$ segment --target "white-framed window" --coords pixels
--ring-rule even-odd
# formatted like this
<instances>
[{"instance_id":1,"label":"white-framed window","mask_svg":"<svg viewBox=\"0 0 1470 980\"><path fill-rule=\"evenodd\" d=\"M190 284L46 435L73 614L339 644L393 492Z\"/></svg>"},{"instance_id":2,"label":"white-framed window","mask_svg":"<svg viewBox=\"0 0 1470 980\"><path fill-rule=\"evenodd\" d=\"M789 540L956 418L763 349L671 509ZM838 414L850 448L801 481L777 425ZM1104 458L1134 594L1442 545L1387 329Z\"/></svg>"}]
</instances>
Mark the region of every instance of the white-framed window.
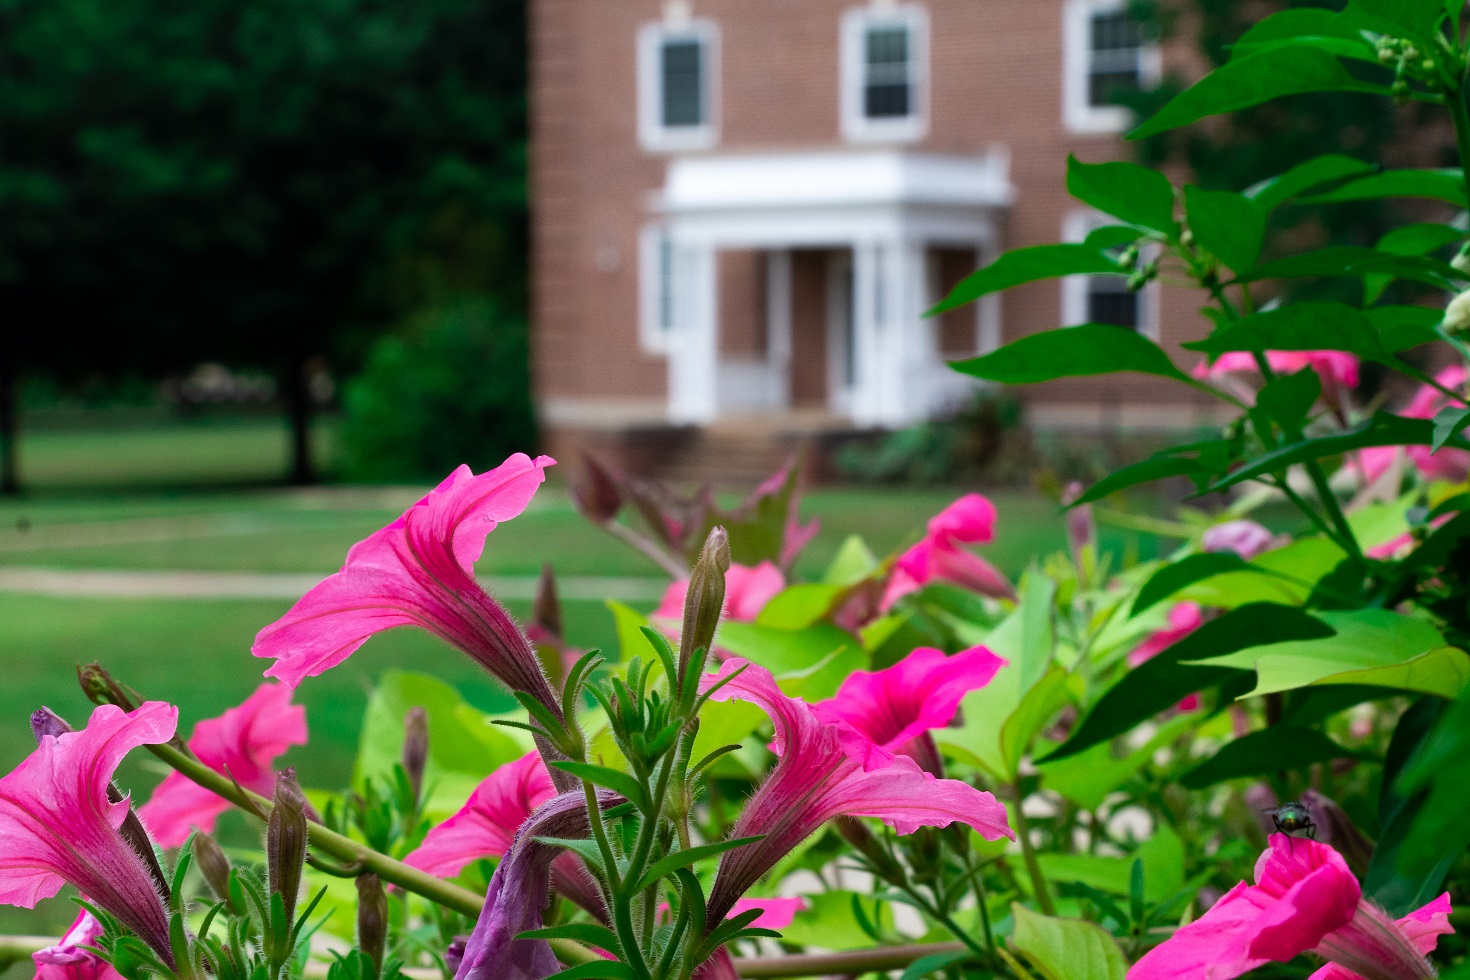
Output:
<instances>
[{"instance_id":1,"label":"white-framed window","mask_svg":"<svg viewBox=\"0 0 1470 980\"><path fill-rule=\"evenodd\" d=\"M641 229L639 246L639 341L646 352L666 355L677 320L675 288L675 249L666 228L660 224L650 224Z\"/></svg>"},{"instance_id":2,"label":"white-framed window","mask_svg":"<svg viewBox=\"0 0 1470 980\"><path fill-rule=\"evenodd\" d=\"M910 141L922 138L927 128L929 75L929 22L922 6L860 7L845 11L841 22L840 97L843 136L851 140Z\"/></svg>"},{"instance_id":3,"label":"white-framed window","mask_svg":"<svg viewBox=\"0 0 1470 980\"><path fill-rule=\"evenodd\" d=\"M707 19L676 23L663 22L644 25L638 37L638 105L640 141L646 149L657 151L699 150L713 147L718 139L720 44L718 26Z\"/></svg>"},{"instance_id":4,"label":"white-framed window","mask_svg":"<svg viewBox=\"0 0 1470 980\"><path fill-rule=\"evenodd\" d=\"M1073 132L1090 133L1120 132L1133 124L1133 113L1126 108L1115 104L1117 94L1146 87L1159 80L1162 62L1153 26L1131 15L1127 0L1067 0L1063 9L1064 122Z\"/></svg>"},{"instance_id":5,"label":"white-framed window","mask_svg":"<svg viewBox=\"0 0 1470 980\"><path fill-rule=\"evenodd\" d=\"M1101 323L1135 331L1155 341L1159 339L1158 284L1156 279L1137 292L1127 289L1127 277L1120 275L1076 275L1062 278L1062 326L1073 326L1085 323ZM1095 211L1079 210L1069 214L1064 222L1063 237L1066 242L1082 243L1093 230L1106 225L1118 224L1116 220ZM1139 261L1147 261L1150 257L1146 251Z\"/></svg>"}]
</instances>

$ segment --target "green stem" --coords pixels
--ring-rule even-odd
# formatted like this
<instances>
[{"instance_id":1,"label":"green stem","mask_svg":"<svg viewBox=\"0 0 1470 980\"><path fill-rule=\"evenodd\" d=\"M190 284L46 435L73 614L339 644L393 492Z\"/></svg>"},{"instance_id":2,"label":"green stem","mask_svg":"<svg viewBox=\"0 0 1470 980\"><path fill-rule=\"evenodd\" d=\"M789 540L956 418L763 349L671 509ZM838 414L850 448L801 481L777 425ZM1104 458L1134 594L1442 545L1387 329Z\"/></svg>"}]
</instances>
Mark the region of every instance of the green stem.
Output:
<instances>
[{"instance_id":1,"label":"green stem","mask_svg":"<svg viewBox=\"0 0 1470 980\"><path fill-rule=\"evenodd\" d=\"M1024 798L1019 782L1012 784L1012 795L1015 802L1015 814L1017 835L1039 909L1046 915L1055 916L1055 910L1046 881L1040 867L1030 835L1029 823L1024 811Z\"/></svg>"},{"instance_id":2,"label":"green stem","mask_svg":"<svg viewBox=\"0 0 1470 980\"><path fill-rule=\"evenodd\" d=\"M957 942L883 947L837 953L814 954L761 958L743 958L734 961L739 976L746 978L801 978L835 975L842 976L858 976L901 969L926 956L965 949L962 944Z\"/></svg>"},{"instance_id":3,"label":"green stem","mask_svg":"<svg viewBox=\"0 0 1470 980\"><path fill-rule=\"evenodd\" d=\"M484 906L483 897L454 883L445 881L391 858L316 822L308 822L309 844L343 863L357 863L383 880L444 907L452 909L471 918L478 918ZM271 801L240 786L235 782L167 744L147 747L154 755L196 783L241 808L263 817L268 815L272 807ZM599 958L579 943L563 940L552 940L552 947L559 959L572 965L599 962Z\"/></svg>"},{"instance_id":4,"label":"green stem","mask_svg":"<svg viewBox=\"0 0 1470 980\"><path fill-rule=\"evenodd\" d=\"M1468 195L1470 195L1470 113L1467 109L1463 84L1449 90L1446 94L1446 102L1449 108L1454 127L1459 160Z\"/></svg>"}]
</instances>

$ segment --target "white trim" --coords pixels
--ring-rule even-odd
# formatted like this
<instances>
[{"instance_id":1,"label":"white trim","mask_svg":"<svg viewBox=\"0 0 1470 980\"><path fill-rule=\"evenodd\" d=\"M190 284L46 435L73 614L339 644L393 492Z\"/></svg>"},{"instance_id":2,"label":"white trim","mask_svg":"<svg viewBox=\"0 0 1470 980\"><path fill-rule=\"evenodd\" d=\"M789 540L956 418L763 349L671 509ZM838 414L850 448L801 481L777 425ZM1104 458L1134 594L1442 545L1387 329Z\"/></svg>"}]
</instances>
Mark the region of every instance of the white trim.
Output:
<instances>
[{"instance_id":1,"label":"white trim","mask_svg":"<svg viewBox=\"0 0 1470 980\"><path fill-rule=\"evenodd\" d=\"M668 354L671 335L675 326L673 312L672 277L673 245L665 225L654 223L640 228L638 255L639 310L638 333L640 345L646 352L657 355Z\"/></svg>"},{"instance_id":2,"label":"white trim","mask_svg":"<svg viewBox=\"0 0 1470 980\"><path fill-rule=\"evenodd\" d=\"M721 47L719 26L710 20L694 20L686 22L658 22L645 24L639 31L637 41L637 107L639 140L644 149L653 152L678 152L710 149L718 144L721 106ZM699 126L665 127L662 120L663 97L661 56L663 43L669 40L696 40L701 44L705 119Z\"/></svg>"},{"instance_id":3,"label":"white trim","mask_svg":"<svg viewBox=\"0 0 1470 980\"><path fill-rule=\"evenodd\" d=\"M1072 132L1086 134L1119 133L1134 125L1134 112L1122 106L1092 106L1089 95L1091 58L1091 19L1094 14L1120 11L1126 8L1128 0L1066 0L1063 10L1063 80L1063 123ZM1141 82L1146 86L1158 81L1162 72L1161 52L1158 43L1148 43L1140 51Z\"/></svg>"},{"instance_id":4,"label":"white trim","mask_svg":"<svg viewBox=\"0 0 1470 980\"><path fill-rule=\"evenodd\" d=\"M928 128L930 77L929 39L929 18L924 8L916 5L854 7L844 12L840 24L840 52L839 79L841 127L844 138L856 142L914 142L924 137ZM868 28L887 25L906 27L909 33L909 55L911 96L910 115L901 118L869 119L864 110L864 93L866 76L865 33Z\"/></svg>"},{"instance_id":5,"label":"white trim","mask_svg":"<svg viewBox=\"0 0 1470 980\"><path fill-rule=\"evenodd\" d=\"M1074 275L1061 278L1062 293L1061 326L1074 326L1087 322L1087 300L1090 275ZM1137 293L1138 303L1138 321L1136 329L1139 334L1155 342L1159 342L1160 330L1158 283L1155 279ZM1092 230L1105 225L1118 224L1116 220L1100 212L1089 209L1077 209L1067 213L1063 223L1063 241L1071 243L1082 243Z\"/></svg>"}]
</instances>

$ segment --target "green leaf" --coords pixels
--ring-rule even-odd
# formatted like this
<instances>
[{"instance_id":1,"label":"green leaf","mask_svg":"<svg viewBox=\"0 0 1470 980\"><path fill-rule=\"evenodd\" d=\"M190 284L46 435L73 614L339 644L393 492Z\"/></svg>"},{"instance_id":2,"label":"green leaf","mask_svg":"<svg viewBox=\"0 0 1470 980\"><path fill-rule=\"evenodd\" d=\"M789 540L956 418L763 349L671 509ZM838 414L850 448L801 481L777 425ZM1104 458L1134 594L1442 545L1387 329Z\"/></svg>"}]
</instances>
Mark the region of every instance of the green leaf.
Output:
<instances>
[{"instance_id":1,"label":"green leaf","mask_svg":"<svg viewBox=\"0 0 1470 980\"><path fill-rule=\"evenodd\" d=\"M604 949L618 955L622 947L615 933L605 926L589 922L564 924L520 933L514 938L521 939L567 939Z\"/></svg>"},{"instance_id":2,"label":"green leaf","mask_svg":"<svg viewBox=\"0 0 1470 980\"><path fill-rule=\"evenodd\" d=\"M1258 570L1233 553L1227 552L1193 554L1163 567L1153 574L1144 584L1133 602L1129 615L1136 616L1191 584L1213 576L1229 572Z\"/></svg>"},{"instance_id":3,"label":"green leaf","mask_svg":"<svg viewBox=\"0 0 1470 980\"><path fill-rule=\"evenodd\" d=\"M1143 897L1149 902L1157 904L1171 898L1184 884L1185 856L1183 843L1178 834L1165 824L1160 824L1154 835L1140 845L1134 853L1125 857L1111 857L1087 854L1044 853L1037 856L1046 877L1050 880L1079 883L1113 895L1129 896L1132 890L1132 867L1136 861L1141 861L1145 874Z\"/></svg>"},{"instance_id":4,"label":"green leaf","mask_svg":"<svg viewBox=\"0 0 1470 980\"><path fill-rule=\"evenodd\" d=\"M1139 228L1129 225L1105 225L1093 229L1084 239L1083 244L1090 248L1106 251L1133 243L1139 240L1142 234Z\"/></svg>"},{"instance_id":5,"label":"green leaf","mask_svg":"<svg viewBox=\"0 0 1470 980\"><path fill-rule=\"evenodd\" d=\"M1256 201L1243 195L1228 191L1207 191L1191 185L1185 188L1186 213L1188 224L1198 244L1239 274L1253 267L1259 257L1265 233L1266 209Z\"/></svg>"},{"instance_id":6,"label":"green leaf","mask_svg":"<svg viewBox=\"0 0 1470 980\"><path fill-rule=\"evenodd\" d=\"M1297 165L1280 176L1266 180L1247 190L1246 194L1268 211L1275 209L1298 195L1321 185L1370 172L1375 168L1369 163L1342 155L1330 154L1316 157ZM1331 14L1327 11L1309 8L1282 11L1261 22L1258 27L1278 18L1293 14Z\"/></svg>"},{"instance_id":7,"label":"green leaf","mask_svg":"<svg viewBox=\"0 0 1470 980\"><path fill-rule=\"evenodd\" d=\"M1274 279L1384 275L1449 289L1465 277L1446 263L1432 257L1396 255L1358 246L1331 246L1318 250L1289 256L1258 266L1245 275L1238 277L1238 281L1247 282Z\"/></svg>"},{"instance_id":8,"label":"green leaf","mask_svg":"<svg viewBox=\"0 0 1470 980\"><path fill-rule=\"evenodd\" d=\"M1075 505L1087 504L1107 497L1116 492L1137 485L1176 476L1202 477L1211 474L1215 471L1193 458L1178 456L1152 458L1116 470L1093 485L1076 501Z\"/></svg>"},{"instance_id":9,"label":"green leaf","mask_svg":"<svg viewBox=\"0 0 1470 980\"><path fill-rule=\"evenodd\" d=\"M1017 249L1002 254L991 264L973 273L956 285L949 295L929 312L931 316L962 306L982 296L1028 282L1076 274L1127 274L1118 263L1098 249L1079 244L1050 244Z\"/></svg>"},{"instance_id":10,"label":"green leaf","mask_svg":"<svg viewBox=\"0 0 1470 980\"><path fill-rule=\"evenodd\" d=\"M1470 778L1470 692L1464 693L1453 703L1436 711L1432 706L1414 705L1399 726L1417 714L1418 731L1409 731L1402 772L1391 772L1389 764L1395 761L1392 744L1384 775L1385 796L1390 785L1399 807L1379 849L1397 844L1382 863L1383 878L1373 881L1370 865L1370 881L1392 906L1407 911L1422 904L1439 891L1449 866L1470 844L1470 795L1464 790ZM1400 742L1398 730L1393 743Z\"/></svg>"},{"instance_id":11,"label":"green leaf","mask_svg":"<svg viewBox=\"0 0 1470 980\"><path fill-rule=\"evenodd\" d=\"M845 539L832 560L822 578L824 584L845 587L851 587L872 575L879 568L879 561L860 536L853 533Z\"/></svg>"},{"instance_id":12,"label":"green leaf","mask_svg":"<svg viewBox=\"0 0 1470 980\"><path fill-rule=\"evenodd\" d=\"M647 616L622 603L612 600L606 600L605 605L613 615L619 643L619 662L626 663L637 658L647 662L657 658L657 653L641 630L650 625Z\"/></svg>"},{"instance_id":13,"label":"green leaf","mask_svg":"<svg viewBox=\"0 0 1470 980\"><path fill-rule=\"evenodd\" d=\"M1347 351L1381 363L1392 363L1397 360L1384 346L1381 336L1364 314L1356 308L1339 303L1320 303L1302 302L1248 315L1213 333L1205 340L1184 344L1186 348L1203 352L1213 360L1224 353L1234 351L1264 352L1270 350L1296 351L1326 349Z\"/></svg>"},{"instance_id":14,"label":"green leaf","mask_svg":"<svg viewBox=\"0 0 1470 980\"><path fill-rule=\"evenodd\" d=\"M954 950L924 956L912 962L900 976L899 980L920 980L968 958L972 954L967 950Z\"/></svg>"},{"instance_id":15,"label":"green leaf","mask_svg":"<svg viewBox=\"0 0 1470 980\"><path fill-rule=\"evenodd\" d=\"M801 946L809 945L837 951L874 947L875 943L856 921L852 908L853 891L834 890L805 895L809 907L796 915L791 925L782 930L785 942ZM880 931L892 933L894 924L892 910L887 903L879 903L875 924Z\"/></svg>"},{"instance_id":16,"label":"green leaf","mask_svg":"<svg viewBox=\"0 0 1470 980\"><path fill-rule=\"evenodd\" d=\"M1109 795L1118 789L1151 760L1158 749L1172 745L1179 738L1198 724L1199 716L1193 712L1176 716L1163 725L1147 742L1120 758L1114 758L1112 744L1104 741L1080 753L1037 764L1043 779L1043 785L1085 810L1095 810L1103 804Z\"/></svg>"},{"instance_id":17,"label":"green leaf","mask_svg":"<svg viewBox=\"0 0 1470 980\"><path fill-rule=\"evenodd\" d=\"M1442 318L1442 311L1434 308L1411 305L1386 305L1364 311L1370 322L1379 333L1385 348L1396 353L1423 344L1437 342L1441 339L1435 328Z\"/></svg>"},{"instance_id":18,"label":"green leaf","mask_svg":"<svg viewBox=\"0 0 1470 980\"><path fill-rule=\"evenodd\" d=\"M1429 622L1387 610L1371 608L1347 611L1321 611L1315 617L1335 632L1333 636L1268 643L1205 659L1184 661L1187 665L1257 670L1257 686L1245 696L1255 696L1320 684L1349 684L1401 689L1454 698L1470 678L1470 657L1460 650L1446 646L1440 633Z\"/></svg>"},{"instance_id":19,"label":"green leaf","mask_svg":"<svg viewBox=\"0 0 1470 980\"><path fill-rule=\"evenodd\" d=\"M1305 44L1294 44L1265 49L1228 62L1212 71L1197 83L1176 96L1157 113L1128 135L1128 139L1139 139L1192 123L1208 116L1242 109L1287 95L1326 91L1386 92L1386 87L1361 81L1353 77L1333 54Z\"/></svg>"},{"instance_id":20,"label":"green leaf","mask_svg":"<svg viewBox=\"0 0 1470 980\"><path fill-rule=\"evenodd\" d=\"M1465 232L1445 224L1427 222L1402 225L1389 231L1380 238L1376 246L1379 251L1400 255L1425 255L1459 242L1465 238Z\"/></svg>"},{"instance_id":21,"label":"green leaf","mask_svg":"<svg viewBox=\"0 0 1470 980\"><path fill-rule=\"evenodd\" d=\"M1286 41L1330 39L1339 42L1350 42L1350 45L1339 44L1330 49L1346 55L1376 61L1375 49L1364 40L1356 28L1341 14L1325 8L1290 8L1272 14L1256 23L1231 46L1232 61Z\"/></svg>"},{"instance_id":22,"label":"green leaf","mask_svg":"<svg viewBox=\"0 0 1470 980\"><path fill-rule=\"evenodd\" d=\"M757 624L781 630L798 630L814 624L826 616L836 600L844 594L845 590L842 586L817 583L801 583L789 587L772 597L756 618Z\"/></svg>"},{"instance_id":23,"label":"green leaf","mask_svg":"<svg viewBox=\"0 0 1470 980\"><path fill-rule=\"evenodd\" d=\"M1458 406L1446 406L1437 413L1433 420L1433 433L1431 445L1431 449L1436 452L1463 427L1470 418L1470 407Z\"/></svg>"},{"instance_id":24,"label":"green leaf","mask_svg":"<svg viewBox=\"0 0 1470 980\"><path fill-rule=\"evenodd\" d=\"M561 838L537 836L533 839L539 843L571 851L581 857L592 867L599 869L603 868L603 855L597 842L586 838Z\"/></svg>"},{"instance_id":25,"label":"green leaf","mask_svg":"<svg viewBox=\"0 0 1470 980\"><path fill-rule=\"evenodd\" d=\"M1053 918L1032 912L1018 903L1012 903L1014 929L1011 944L1045 980L1124 980L1127 970L1127 963L1113 938L1097 925L1083 920Z\"/></svg>"},{"instance_id":26,"label":"green leaf","mask_svg":"<svg viewBox=\"0 0 1470 980\"><path fill-rule=\"evenodd\" d=\"M1097 701L1075 730L1071 738L1043 761L1065 758L1123 734L1192 693L1242 676L1249 666L1200 667L1196 662L1181 670L1181 664L1206 657L1232 653L1265 642L1332 637L1332 627L1294 607L1271 603L1253 603L1234 609L1209 622L1168 649L1129 671Z\"/></svg>"},{"instance_id":27,"label":"green leaf","mask_svg":"<svg viewBox=\"0 0 1470 980\"><path fill-rule=\"evenodd\" d=\"M725 852L764 839L759 836L725 840L680 850L667 855L650 867L634 888L633 892L639 892L649 887L662 878L669 876L679 869L688 867L696 862L720 855Z\"/></svg>"},{"instance_id":28,"label":"green leaf","mask_svg":"<svg viewBox=\"0 0 1470 980\"><path fill-rule=\"evenodd\" d=\"M867 655L851 634L830 623L818 623L801 630L782 630L758 623L726 621L720 625L719 645L771 671L787 694L813 702L833 696L841 683L852 671L869 667Z\"/></svg>"},{"instance_id":29,"label":"green leaf","mask_svg":"<svg viewBox=\"0 0 1470 980\"><path fill-rule=\"evenodd\" d=\"M1322 388L1321 379L1314 370L1307 368L1292 374L1279 375L1266 384L1258 393L1255 406L1252 414L1254 418L1274 421L1285 431L1302 429L1313 406L1321 396Z\"/></svg>"},{"instance_id":30,"label":"green leaf","mask_svg":"<svg viewBox=\"0 0 1470 980\"><path fill-rule=\"evenodd\" d=\"M614 791L641 808L646 801L644 790L641 784L631 776L626 773L603 766L566 760L552 760L550 765L579 778Z\"/></svg>"},{"instance_id":31,"label":"green leaf","mask_svg":"<svg viewBox=\"0 0 1470 980\"><path fill-rule=\"evenodd\" d=\"M1466 206L1467 194L1462 172L1455 168L1435 169L1403 169L1386 171L1358 178L1330 191L1304 199L1302 203L1311 204L1337 203L1395 197L1429 198L1444 201L1462 208Z\"/></svg>"},{"instance_id":32,"label":"green leaf","mask_svg":"<svg viewBox=\"0 0 1470 980\"><path fill-rule=\"evenodd\" d=\"M991 353L951 364L955 369L972 376L1008 384L1027 384L1067 377L1086 376L1128 371L1155 375L1185 381L1189 380L1158 345L1139 333L1104 324L1086 324L1079 326L1043 331L1023 337Z\"/></svg>"},{"instance_id":33,"label":"green leaf","mask_svg":"<svg viewBox=\"0 0 1470 980\"><path fill-rule=\"evenodd\" d=\"M599 959L598 961L577 965L552 975L548 980L595 980L600 977L604 980L637 980L637 976L629 965L621 962Z\"/></svg>"},{"instance_id":34,"label":"green leaf","mask_svg":"<svg viewBox=\"0 0 1470 980\"><path fill-rule=\"evenodd\" d=\"M1443 0L1353 0L1349 5L1348 13L1357 15L1366 21L1367 25L1380 32L1415 39L1432 48L1437 26L1446 13Z\"/></svg>"},{"instance_id":35,"label":"green leaf","mask_svg":"<svg viewBox=\"0 0 1470 980\"><path fill-rule=\"evenodd\" d=\"M1173 188L1166 176L1156 170L1130 162L1114 161L1095 164L1084 163L1069 155L1067 169L1067 190L1075 198L1103 212L1126 222L1171 235L1175 232Z\"/></svg>"},{"instance_id":36,"label":"green leaf","mask_svg":"<svg viewBox=\"0 0 1470 980\"><path fill-rule=\"evenodd\" d=\"M1358 757L1359 753L1342 747L1316 728L1279 725L1242 736L1226 744L1215 755L1189 770L1180 777L1181 784L1189 789L1199 789L1234 778L1302 770L1312 764L1339 758Z\"/></svg>"}]
</instances>

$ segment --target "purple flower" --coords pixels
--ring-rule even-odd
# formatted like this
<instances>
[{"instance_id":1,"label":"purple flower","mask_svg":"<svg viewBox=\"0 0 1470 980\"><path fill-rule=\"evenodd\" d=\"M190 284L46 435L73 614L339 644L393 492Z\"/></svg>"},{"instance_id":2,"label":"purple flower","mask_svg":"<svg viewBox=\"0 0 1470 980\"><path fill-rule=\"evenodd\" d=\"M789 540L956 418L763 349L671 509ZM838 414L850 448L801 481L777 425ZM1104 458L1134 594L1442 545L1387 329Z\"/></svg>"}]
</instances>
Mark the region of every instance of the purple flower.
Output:
<instances>
[{"instance_id":1,"label":"purple flower","mask_svg":"<svg viewBox=\"0 0 1470 980\"><path fill-rule=\"evenodd\" d=\"M162 702L147 702L128 714L112 705L97 706L84 730L59 734L40 733L37 749L0 782L0 902L30 908L70 883L145 941L168 964L173 964L165 907L146 863L119 831L129 812L128 799L109 800L110 777L127 752L141 745L166 743L176 731L177 708Z\"/></svg>"},{"instance_id":2,"label":"purple flower","mask_svg":"<svg viewBox=\"0 0 1470 980\"><path fill-rule=\"evenodd\" d=\"M1203 533L1202 547L1205 552L1233 552L1247 562L1265 552L1280 547L1290 539L1275 535L1268 529L1256 522L1248 520L1234 520L1212 526Z\"/></svg>"},{"instance_id":3,"label":"purple flower","mask_svg":"<svg viewBox=\"0 0 1470 980\"><path fill-rule=\"evenodd\" d=\"M37 951L32 957L36 967L35 980L122 980L121 975L95 952L89 949L103 933L103 926L84 908L65 935L54 945Z\"/></svg>"}]
</instances>

